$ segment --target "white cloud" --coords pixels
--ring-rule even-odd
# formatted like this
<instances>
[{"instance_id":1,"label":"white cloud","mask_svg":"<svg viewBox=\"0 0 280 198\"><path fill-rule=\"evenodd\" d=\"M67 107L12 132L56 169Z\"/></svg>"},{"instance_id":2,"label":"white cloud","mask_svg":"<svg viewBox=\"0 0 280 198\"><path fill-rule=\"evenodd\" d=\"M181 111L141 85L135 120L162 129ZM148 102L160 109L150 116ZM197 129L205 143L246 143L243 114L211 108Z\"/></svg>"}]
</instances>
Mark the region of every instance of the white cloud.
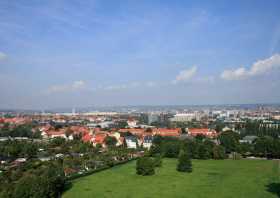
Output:
<instances>
[{"instance_id":1,"label":"white cloud","mask_svg":"<svg viewBox=\"0 0 280 198\"><path fill-rule=\"evenodd\" d=\"M84 89L86 85L84 81L80 80L78 81L74 81L73 83L69 84L58 85L54 85L48 88L46 92L48 94L64 92L78 91Z\"/></svg>"},{"instance_id":2,"label":"white cloud","mask_svg":"<svg viewBox=\"0 0 280 198\"><path fill-rule=\"evenodd\" d=\"M173 82L173 84L177 84L176 83L189 81L196 73L197 72L197 68L198 67L194 66L189 69L184 70L180 71L180 72L176 77L176 78Z\"/></svg>"},{"instance_id":3,"label":"white cloud","mask_svg":"<svg viewBox=\"0 0 280 198\"><path fill-rule=\"evenodd\" d=\"M226 80L236 80L244 78L248 75L246 69L243 67L239 67L241 68L238 68L234 70L227 70L223 71L222 75L221 73L221 78L225 79Z\"/></svg>"},{"instance_id":4,"label":"white cloud","mask_svg":"<svg viewBox=\"0 0 280 198\"><path fill-rule=\"evenodd\" d=\"M80 89L84 87L85 86L85 82L81 80L80 81L76 81L72 84L72 88L75 89Z\"/></svg>"},{"instance_id":5,"label":"white cloud","mask_svg":"<svg viewBox=\"0 0 280 198\"><path fill-rule=\"evenodd\" d=\"M5 60L7 57L8 56L4 53L0 51L0 61Z\"/></svg>"},{"instance_id":6,"label":"white cloud","mask_svg":"<svg viewBox=\"0 0 280 198\"><path fill-rule=\"evenodd\" d=\"M213 76L206 76L204 77L199 77L194 80L194 82L201 83L213 83L215 81L215 77Z\"/></svg>"},{"instance_id":7,"label":"white cloud","mask_svg":"<svg viewBox=\"0 0 280 198\"><path fill-rule=\"evenodd\" d=\"M130 82L132 83L123 84L115 85L111 85L104 87L104 90L118 90L122 89L135 88L141 86L141 83L139 82Z\"/></svg>"},{"instance_id":8,"label":"white cloud","mask_svg":"<svg viewBox=\"0 0 280 198\"><path fill-rule=\"evenodd\" d=\"M146 83L146 86L149 87L153 87L157 86L157 83L152 81L150 81Z\"/></svg>"},{"instance_id":9,"label":"white cloud","mask_svg":"<svg viewBox=\"0 0 280 198\"><path fill-rule=\"evenodd\" d=\"M106 87L103 88L106 90L117 90L124 89L128 88L128 86L124 84L122 85L110 85Z\"/></svg>"},{"instance_id":10,"label":"white cloud","mask_svg":"<svg viewBox=\"0 0 280 198\"><path fill-rule=\"evenodd\" d=\"M134 88L145 87L143 86L150 88L155 87L159 84L153 81L149 81L147 82L131 82L124 84L109 85L104 87L105 86L100 86L96 88L99 89L110 90L114 90L129 89Z\"/></svg>"},{"instance_id":11,"label":"white cloud","mask_svg":"<svg viewBox=\"0 0 280 198\"><path fill-rule=\"evenodd\" d=\"M280 56L279 54L275 54L269 58L255 62L248 70L246 68L242 67L235 69L222 71L224 72L221 74L221 78L227 80L237 80L246 78L254 76L261 75L271 72L272 70L280 68Z\"/></svg>"}]
</instances>

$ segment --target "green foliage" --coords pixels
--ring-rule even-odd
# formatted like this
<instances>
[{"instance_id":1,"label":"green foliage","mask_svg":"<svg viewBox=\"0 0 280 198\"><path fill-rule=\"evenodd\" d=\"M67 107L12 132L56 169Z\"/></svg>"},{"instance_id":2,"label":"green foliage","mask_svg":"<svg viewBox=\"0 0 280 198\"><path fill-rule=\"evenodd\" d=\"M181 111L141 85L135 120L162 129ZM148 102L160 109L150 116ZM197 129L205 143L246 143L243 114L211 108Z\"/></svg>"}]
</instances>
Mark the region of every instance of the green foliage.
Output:
<instances>
[{"instance_id":1,"label":"green foliage","mask_svg":"<svg viewBox=\"0 0 280 198\"><path fill-rule=\"evenodd\" d=\"M5 124L0 130L0 137L20 137L35 138L39 138L41 137L41 133L38 130L34 132L32 130L32 126L27 124L20 125L13 128L7 123L5 123Z\"/></svg>"},{"instance_id":2,"label":"green foliage","mask_svg":"<svg viewBox=\"0 0 280 198\"><path fill-rule=\"evenodd\" d=\"M30 158L35 157L37 153L38 147L37 143L32 142L28 141L20 141L14 140L10 140L8 141L0 142L0 155L14 158L23 157Z\"/></svg>"},{"instance_id":3,"label":"green foliage","mask_svg":"<svg viewBox=\"0 0 280 198\"><path fill-rule=\"evenodd\" d=\"M218 138L221 144L221 145L225 147L227 153L229 153L237 150L237 149L239 145L239 138L240 138L238 134L234 132L230 131L226 131L228 132L222 132L219 136Z\"/></svg>"},{"instance_id":4,"label":"green foliage","mask_svg":"<svg viewBox=\"0 0 280 198\"><path fill-rule=\"evenodd\" d=\"M247 120L245 124L242 126L238 126L238 127L242 133L242 136L249 135L255 135L261 137L266 136L270 136L276 138L280 135L280 127L276 125L272 125L269 123L265 123L262 121L257 121Z\"/></svg>"},{"instance_id":5,"label":"green foliage","mask_svg":"<svg viewBox=\"0 0 280 198\"><path fill-rule=\"evenodd\" d=\"M152 145L149 151L149 155L152 156L156 156L161 154L161 146L159 145Z\"/></svg>"},{"instance_id":6,"label":"green foliage","mask_svg":"<svg viewBox=\"0 0 280 198\"><path fill-rule=\"evenodd\" d=\"M207 159L211 158L211 154L207 148L204 144L199 144L198 149L198 159Z\"/></svg>"},{"instance_id":7,"label":"green foliage","mask_svg":"<svg viewBox=\"0 0 280 198\"><path fill-rule=\"evenodd\" d=\"M189 151L185 151L182 149L181 148L178 159L177 170L180 172L192 172L192 164L190 156L188 152Z\"/></svg>"},{"instance_id":8,"label":"green foliage","mask_svg":"<svg viewBox=\"0 0 280 198\"><path fill-rule=\"evenodd\" d=\"M225 159L226 157L225 149L224 147L219 145L215 145L213 148L213 159L219 160L220 159Z\"/></svg>"},{"instance_id":9,"label":"green foliage","mask_svg":"<svg viewBox=\"0 0 280 198\"><path fill-rule=\"evenodd\" d=\"M62 146L66 141L64 138L60 137L56 137L54 138L50 141L52 146Z\"/></svg>"},{"instance_id":10,"label":"green foliage","mask_svg":"<svg viewBox=\"0 0 280 198\"><path fill-rule=\"evenodd\" d=\"M154 165L154 160L152 158L148 157L141 157L143 158L139 158L136 163L136 173L139 175L147 176L148 175L153 175L155 174Z\"/></svg>"},{"instance_id":11,"label":"green foliage","mask_svg":"<svg viewBox=\"0 0 280 198\"><path fill-rule=\"evenodd\" d=\"M0 181L2 182L1 186L6 184L5 188L1 189L1 193L6 195L7 198L28 198L32 197L37 198L56 198L60 196L64 188L65 184L65 179L63 169L59 165L52 163L48 163L46 164L42 164L38 167L32 167L34 168L29 167L28 171L24 172L20 177L11 177L7 175L5 179ZM14 183L7 183L10 179Z\"/></svg>"},{"instance_id":12,"label":"green foliage","mask_svg":"<svg viewBox=\"0 0 280 198\"><path fill-rule=\"evenodd\" d=\"M163 147L164 152L164 156L170 158L177 158L179 153L180 146L179 142L173 141L169 141L165 143Z\"/></svg>"},{"instance_id":13,"label":"green foliage","mask_svg":"<svg viewBox=\"0 0 280 198\"><path fill-rule=\"evenodd\" d=\"M162 159L160 155L157 156L153 158L154 162L154 167L161 167L162 165Z\"/></svg>"},{"instance_id":14,"label":"green foliage","mask_svg":"<svg viewBox=\"0 0 280 198\"><path fill-rule=\"evenodd\" d=\"M263 137L256 139L254 146L254 154L258 156L267 157L280 157L279 153L280 153L279 149L280 145L280 140L278 139L274 139L271 137L266 136L264 137Z\"/></svg>"},{"instance_id":15,"label":"green foliage","mask_svg":"<svg viewBox=\"0 0 280 198\"><path fill-rule=\"evenodd\" d=\"M110 147L116 146L117 142L117 139L116 138L111 136L107 136L105 139L105 144Z\"/></svg>"}]
</instances>

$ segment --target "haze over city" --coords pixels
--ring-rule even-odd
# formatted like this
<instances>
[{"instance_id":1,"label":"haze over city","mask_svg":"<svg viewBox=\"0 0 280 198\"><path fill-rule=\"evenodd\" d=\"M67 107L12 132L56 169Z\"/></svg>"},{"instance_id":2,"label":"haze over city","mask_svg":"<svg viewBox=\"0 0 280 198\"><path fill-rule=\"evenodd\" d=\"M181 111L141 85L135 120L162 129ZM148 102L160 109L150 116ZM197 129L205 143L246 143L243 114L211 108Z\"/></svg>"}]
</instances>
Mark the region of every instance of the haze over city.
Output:
<instances>
[{"instance_id":1,"label":"haze over city","mask_svg":"<svg viewBox=\"0 0 280 198\"><path fill-rule=\"evenodd\" d=\"M215 104L266 103L278 103L280 98L279 88L280 84L280 22L279 1L233 1L229 3L225 1L95 1L29 1L1 0L0 8L0 108L42 109L64 107L83 107L95 105L142 105Z\"/></svg>"}]
</instances>

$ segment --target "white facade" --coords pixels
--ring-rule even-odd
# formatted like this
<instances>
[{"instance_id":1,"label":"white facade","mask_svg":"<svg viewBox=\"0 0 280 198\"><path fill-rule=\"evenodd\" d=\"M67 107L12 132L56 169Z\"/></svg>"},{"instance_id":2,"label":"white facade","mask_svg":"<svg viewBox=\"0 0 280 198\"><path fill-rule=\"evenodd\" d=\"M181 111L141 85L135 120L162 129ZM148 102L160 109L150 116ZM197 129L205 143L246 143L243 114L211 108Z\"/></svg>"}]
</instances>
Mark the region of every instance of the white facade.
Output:
<instances>
[{"instance_id":1,"label":"white facade","mask_svg":"<svg viewBox=\"0 0 280 198\"><path fill-rule=\"evenodd\" d=\"M193 113L180 113L175 115L174 116L174 117L170 119L171 121L176 122L182 122L191 121L196 118L196 115Z\"/></svg>"},{"instance_id":2,"label":"white facade","mask_svg":"<svg viewBox=\"0 0 280 198\"><path fill-rule=\"evenodd\" d=\"M137 146L137 143L134 141L130 139L126 139L127 148L135 148L136 150Z\"/></svg>"},{"instance_id":3,"label":"white facade","mask_svg":"<svg viewBox=\"0 0 280 198\"><path fill-rule=\"evenodd\" d=\"M127 121L128 127L133 128L137 127L137 121L135 120L129 120Z\"/></svg>"},{"instance_id":4,"label":"white facade","mask_svg":"<svg viewBox=\"0 0 280 198\"><path fill-rule=\"evenodd\" d=\"M151 142L143 142L143 147L149 149L151 149L149 148L153 145L152 144Z\"/></svg>"}]
</instances>

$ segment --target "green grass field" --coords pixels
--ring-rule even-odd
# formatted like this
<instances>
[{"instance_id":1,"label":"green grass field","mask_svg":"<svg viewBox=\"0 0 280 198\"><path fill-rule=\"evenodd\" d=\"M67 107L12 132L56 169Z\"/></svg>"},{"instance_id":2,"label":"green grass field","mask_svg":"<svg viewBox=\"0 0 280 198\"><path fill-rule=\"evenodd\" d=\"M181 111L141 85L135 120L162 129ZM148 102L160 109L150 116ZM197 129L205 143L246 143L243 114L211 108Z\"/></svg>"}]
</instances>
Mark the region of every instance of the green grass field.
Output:
<instances>
[{"instance_id":1,"label":"green grass field","mask_svg":"<svg viewBox=\"0 0 280 198\"><path fill-rule=\"evenodd\" d=\"M250 198L274 198L279 197L279 191L275 192L277 188L280 188L279 183L279 173L280 169L278 161L254 160L223 160L219 161L211 160L193 160L193 173L181 173L176 171L177 159L164 159L162 167L156 169L156 174L153 176L139 176L135 174L135 162L131 162L127 164L115 167L111 169L88 176L73 181L73 187L63 194L63 198L95 198L97 197L112 198L172 198L177 197L198 198Z\"/></svg>"}]
</instances>

